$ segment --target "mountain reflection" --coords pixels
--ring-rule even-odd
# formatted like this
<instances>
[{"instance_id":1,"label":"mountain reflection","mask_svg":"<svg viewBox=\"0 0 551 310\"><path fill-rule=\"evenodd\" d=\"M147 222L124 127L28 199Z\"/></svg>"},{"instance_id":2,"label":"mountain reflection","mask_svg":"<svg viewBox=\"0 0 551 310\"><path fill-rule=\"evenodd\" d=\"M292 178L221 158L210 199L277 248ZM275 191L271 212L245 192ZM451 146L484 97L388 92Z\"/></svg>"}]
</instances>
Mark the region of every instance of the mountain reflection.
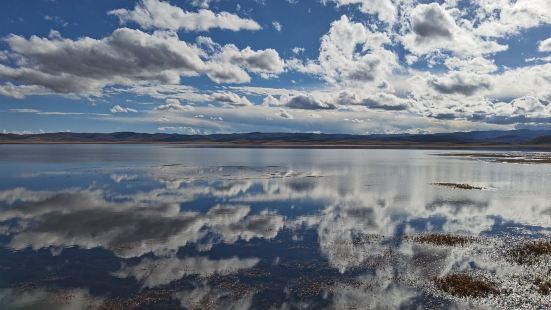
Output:
<instances>
[{"instance_id":1,"label":"mountain reflection","mask_svg":"<svg viewBox=\"0 0 551 310\"><path fill-rule=\"evenodd\" d=\"M547 274L549 262L527 267L513 263L502 256L517 236L532 238L549 236L551 205L548 192L550 169L470 161L436 157L429 154L403 151L409 161L395 162L380 154L374 158L353 157L343 162L331 158L324 162L284 166L269 162L255 166L234 165L206 166L180 165L140 165L130 168L76 168L66 174L61 170L22 171L10 179L15 186L0 191L0 234L1 254L5 277L0 294L0 305L12 307L42 307L45 300L54 300L48 305L98 308L140 301L142 306L150 302L168 307L238 309L270 307L372 308L451 307L506 305L507 298L489 298L476 303L444 293L435 287L433 279L453 273L478 273L507 288L516 286L516 292L525 296L524 301L535 305L550 303L549 297L530 290L526 284L539 274ZM428 233L451 234L474 237L476 241L460 246L448 246L416 241L415 236ZM85 264L98 278L78 278L76 253L104 256L105 265ZM469 182L482 186L484 190L464 190L432 185L438 182ZM24 273L15 263L22 257L34 263L33 273ZM45 189L33 185L47 180L56 185ZM527 276L525 280L512 280L519 272ZM61 182L71 174L71 185ZM99 289L104 282L111 282L109 288ZM68 293L65 302L54 301ZM52 268L61 274L52 278Z\"/></svg>"}]
</instances>

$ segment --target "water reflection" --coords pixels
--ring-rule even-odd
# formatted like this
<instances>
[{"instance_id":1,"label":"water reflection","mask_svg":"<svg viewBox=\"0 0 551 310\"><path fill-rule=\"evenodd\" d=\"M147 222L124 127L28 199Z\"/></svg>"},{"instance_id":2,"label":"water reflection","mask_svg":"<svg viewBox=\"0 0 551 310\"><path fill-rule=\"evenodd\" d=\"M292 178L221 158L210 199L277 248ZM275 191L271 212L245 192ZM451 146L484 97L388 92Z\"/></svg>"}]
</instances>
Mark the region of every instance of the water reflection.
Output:
<instances>
[{"instance_id":1,"label":"water reflection","mask_svg":"<svg viewBox=\"0 0 551 310\"><path fill-rule=\"evenodd\" d=\"M472 161L434 155L429 151L361 150L229 150L183 149L148 146L142 157L137 156L135 147L102 146L94 149L74 146L70 154L86 153L85 160L60 163L58 158L25 156L18 159L8 156L0 165L6 176L0 183L0 303L3 307L60 308L130 308L134 307L247 309L252 308L440 308L540 306L551 305L551 297L534 288L536 278L551 278L549 260L540 260L537 264L523 265L507 259L508 250L524 239L550 237L551 229L551 166ZM433 279L456 273L476 275L500 287L501 295L475 299L452 295L439 289ZM415 241L415 235L429 233L464 235L477 237L460 246ZM475 185L483 191L440 186L436 183L463 183ZM89 151L103 154L95 162ZM56 147L42 146L54 149L44 154L60 153ZM4 146L0 153L11 151Z\"/></svg>"}]
</instances>

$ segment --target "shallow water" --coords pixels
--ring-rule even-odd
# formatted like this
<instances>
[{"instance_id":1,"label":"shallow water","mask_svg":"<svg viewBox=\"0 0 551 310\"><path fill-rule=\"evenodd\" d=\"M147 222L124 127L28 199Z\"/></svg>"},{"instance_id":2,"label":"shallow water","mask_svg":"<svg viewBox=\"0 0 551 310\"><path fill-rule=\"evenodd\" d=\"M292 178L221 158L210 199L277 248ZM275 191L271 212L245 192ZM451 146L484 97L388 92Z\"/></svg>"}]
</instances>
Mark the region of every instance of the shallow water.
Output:
<instances>
[{"instance_id":1,"label":"shallow water","mask_svg":"<svg viewBox=\"0 0 551 310\"><path fill-rule=\"evenodd\" d=\"M105 309L128 308L191 309L348 308L516 308L521 306L546 308L551 306L551 296L537 288L536 279L551 279L551 267L546 256L527 266L507 258L510 249L527 240L538 239L548 240L551 234L551 165L505 163L450 156L436 156L444 151L410 150L215 149L200 148L194 149L152 145L1 145L0 153L0 308L62 309L99 308ZM468 274L488 280L501 292L482 297L463 297L442 291L434 280L452 274ZM474 241L459 245L433 244L419 241L416 236L431 233L476 237ZM482 189L462 189L437 183L468 184Z\"/></svg>"}]
</instances>

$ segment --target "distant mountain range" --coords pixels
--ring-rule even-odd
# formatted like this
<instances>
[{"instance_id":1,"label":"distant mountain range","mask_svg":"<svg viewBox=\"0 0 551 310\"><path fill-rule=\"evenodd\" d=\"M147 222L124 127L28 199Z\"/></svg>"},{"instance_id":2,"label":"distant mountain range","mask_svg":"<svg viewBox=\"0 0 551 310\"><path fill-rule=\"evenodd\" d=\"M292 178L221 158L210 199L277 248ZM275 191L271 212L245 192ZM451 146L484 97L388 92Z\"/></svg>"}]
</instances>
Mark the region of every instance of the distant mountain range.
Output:
<instances>
[{"instance_id":1,"label":"distant mountain range","mask_svg":"<svg viewBox=\"0 0 551 310\"><path fill-rule=\"evenodd\" d=\"M263 147L309 147L313 146L328 147L359 147L451 147L496 146L501 147L530 146L544 148L551 148L551 130L514 130L510 131L480 131L428 134L387 134L365 135L334 134L296 133L248 133L197 135L191 135L158 133L152 134L128 132L102 133L76 133L66 132L22 135L14 134L0 134L0 143L7 144L40 143L167 143L203 146L233 147L240 146Z\"/></svg>"}]
</instances>

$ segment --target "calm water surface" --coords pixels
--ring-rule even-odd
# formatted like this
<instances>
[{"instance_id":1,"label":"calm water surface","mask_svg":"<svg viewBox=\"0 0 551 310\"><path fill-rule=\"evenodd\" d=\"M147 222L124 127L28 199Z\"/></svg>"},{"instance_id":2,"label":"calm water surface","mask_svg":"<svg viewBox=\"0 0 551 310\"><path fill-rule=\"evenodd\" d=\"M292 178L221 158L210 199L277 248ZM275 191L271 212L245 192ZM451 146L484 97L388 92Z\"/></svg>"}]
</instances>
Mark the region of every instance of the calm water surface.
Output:
<instances>
[{"instance_id":1,"label":"calm water surface","mask_svg":"<svg viewBox=\"0 0 551 310\"><path fill-rule=\"evenodd\" d=\"M507 259L508 249L523 240L548 238L551 234L551 165L497 163L467 158L435 156L443 151L417 150L349 150L193 149L159 146L69 145L2 145L0 151L0 309L7 309L305 309L313 308L346 309L412 309L551 307L551 296L536 288L536 278L551 279L551 271L548 259L528 266ZM492 281L503 293L479 298L462 297L441 291L434 279L457 273L474 275ZM476 241L459 246L418 242L414 237L431 233L476 237ZM437 185L433 183L467 183L483 190L467 190Z\"/></svg>"}]
</instances>

